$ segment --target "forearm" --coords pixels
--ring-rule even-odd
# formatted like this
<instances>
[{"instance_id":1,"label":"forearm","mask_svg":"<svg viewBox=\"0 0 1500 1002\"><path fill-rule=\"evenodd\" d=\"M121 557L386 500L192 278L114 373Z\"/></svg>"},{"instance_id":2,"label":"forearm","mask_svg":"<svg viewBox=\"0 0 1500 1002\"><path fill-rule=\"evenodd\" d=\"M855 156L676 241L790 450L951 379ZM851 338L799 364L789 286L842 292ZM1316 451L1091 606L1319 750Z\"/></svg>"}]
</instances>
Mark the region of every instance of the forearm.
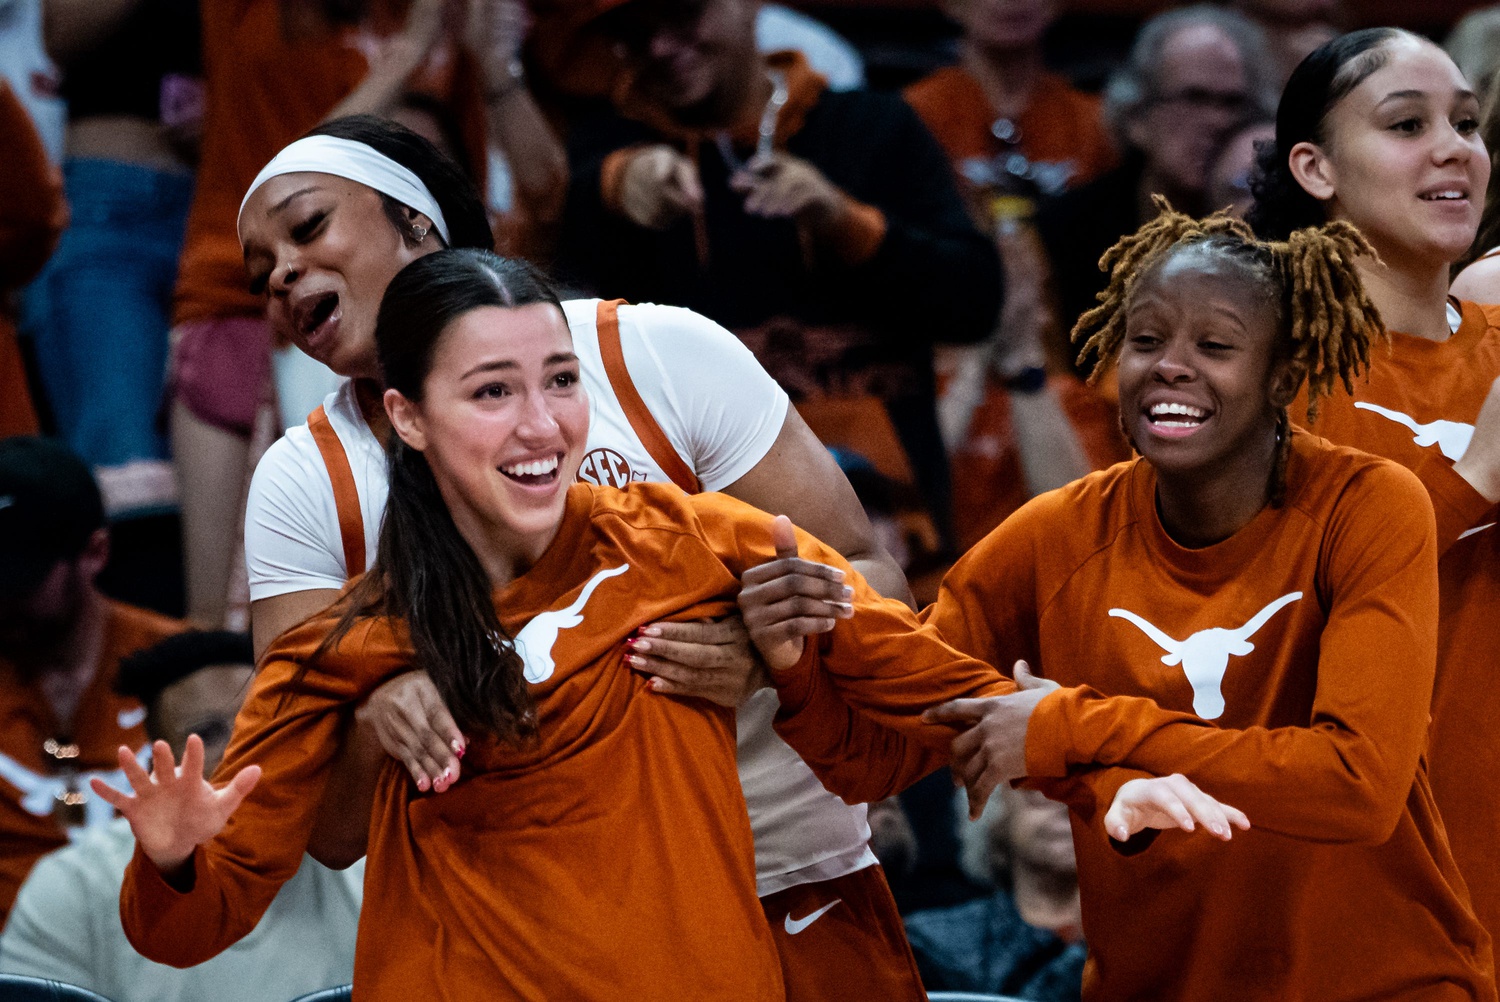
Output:
<instances>
[{"instance_id":1,"label":"forearm","mask_svg":"<svg viewBox=\"0 0 1500 1002\"><path fill-rule=\"evenodd\" d=\"M1011 424L1029 492L1033 496L1062 487L1088 474L1091 470L1088 459L1054 389L1048 384L1035 392L1010 391L1009 395Z\"/></svg>"},{"instance_id":2,"label":"forearm","mask_svg":"<svg viewBox=\"0 0 1500 1002\"><path fill-rule=\"evenodd\" d=\"M1333 720L1315 720L1310 727L1222 729L1189 714L1163 710L1149 698L1105 697L1085 687L1060 690L1042 702L1033 714L1027 738L1027 768L1032 779L1064 778L1093 766L1123 766L1153 775L1184 774L1207 793L1246 812L1258 828L1316 842L1377 844L1389 836L1401 813L1415 775L1424 732L1425 711L1405 713L1407 726L1379 736L1359 733Z\"/></svg>"},{"instance_id":3,"label":"forearm","mask_svg":"<svg viewBox=\"0 0 1500 1002\"><path fill-rule=\"evenodd\" d=\"M565 149L524 83L518 81L491 90L487 105L487 117L491 136L506 158L510 168L517 204L526 210L536 224L553 226L560 219L568 188L568 163Z\"/></svg>"},{"instance_id":4,"label":"forearm","mask_svg":"<svg viewBox=\"0 0 1500 1002\"><path fill-rule=\"evenodd\" d=\"M406 90L410 79L421 66L426 56L427 46L403 35L393 40L372 64L369 71L360 84L325 116L324 122L355 114L387 115Z\"/></svg>"},{"instance_id":5,"label":"forearm","mask_svg":"<svg viewBox=\"0 0 1500 1002\"><path fill-rule=\"evenodd\" d=\"M878 594L884 597L895 599L904 603L910 608L915 609L915 601L904 573L893 557L883 549L872 546L870 550L847 558L851 564Z\"/></svg>"},{"instance_id":6,"label":"forearm","mask_svg":"<svg viewBox=\"0 0 1500 1002\"><path fill-rule=\"evenodd\" d=\"M370 816L381 769L389 759L372 728L356 721L345 730L343 746L331 769L307 845L307 853L320 863L333 869L345 869L363 857L367 850Z\"/></svg>"}]
</instances>

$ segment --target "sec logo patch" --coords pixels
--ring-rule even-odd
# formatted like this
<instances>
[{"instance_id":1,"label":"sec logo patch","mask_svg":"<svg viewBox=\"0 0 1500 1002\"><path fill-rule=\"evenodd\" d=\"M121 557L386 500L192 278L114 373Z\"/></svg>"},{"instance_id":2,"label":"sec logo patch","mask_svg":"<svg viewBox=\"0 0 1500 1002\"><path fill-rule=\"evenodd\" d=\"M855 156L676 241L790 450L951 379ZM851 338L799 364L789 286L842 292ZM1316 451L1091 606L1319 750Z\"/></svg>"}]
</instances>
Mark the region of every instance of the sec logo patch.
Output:
<instances>
[{"instance_id":1,"label":"sec logo patch","mask_svg":"<svg viewBox=\"0 0 1500 1002\"><path fill-rule=\"evenodd\" d=\"M601 486L621 488L634 481L645 481L646 473L633 471L628 461L619 453L611 449L600 447L587 453L579 469L578 480Z\"/></svg>"}]
</instances>

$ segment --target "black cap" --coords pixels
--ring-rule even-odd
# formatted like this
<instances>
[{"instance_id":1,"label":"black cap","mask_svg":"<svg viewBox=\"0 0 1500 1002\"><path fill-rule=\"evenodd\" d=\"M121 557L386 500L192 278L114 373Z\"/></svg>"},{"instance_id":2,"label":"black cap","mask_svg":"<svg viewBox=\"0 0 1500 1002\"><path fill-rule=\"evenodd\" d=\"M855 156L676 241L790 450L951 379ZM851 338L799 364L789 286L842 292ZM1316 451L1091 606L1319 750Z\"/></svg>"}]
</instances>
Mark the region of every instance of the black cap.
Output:
<instances>
[{"instance_id":1,"label":"black cap","mask_svg":"<svg viewBox=\"0 0 1500 1002\"><path fill-rule=\"evenodd\" d=\"M62 443L52 439L25 436L0 439L0 594L23 595L33 592L56 562L73 559L82 553L93 533L106 525L101 495L88 466Z\"/></svg>"}]
</instances>

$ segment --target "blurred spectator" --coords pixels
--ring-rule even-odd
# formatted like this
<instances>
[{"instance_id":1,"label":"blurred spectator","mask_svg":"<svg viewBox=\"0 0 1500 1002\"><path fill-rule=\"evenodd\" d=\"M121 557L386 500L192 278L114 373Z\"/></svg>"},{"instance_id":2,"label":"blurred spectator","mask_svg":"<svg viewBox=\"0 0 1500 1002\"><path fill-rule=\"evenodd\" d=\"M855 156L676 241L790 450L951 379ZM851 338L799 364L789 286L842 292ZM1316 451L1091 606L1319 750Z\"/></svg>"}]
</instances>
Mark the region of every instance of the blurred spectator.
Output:
<instances>
[{"instance_id":1,"label":"blurred spectator","mask_svg":"<svg viewBox=\"0 0 1500 1002\"><path fill-rule=\"evenodd\" d=\"M70 829L103 824L114 811L89 790L88 779L95 775L123 788L116 752L121 745L142 748L145 711L137 701L112 691L119 660L184 628L179 622L104 598L94 581L107 560L109 544L101 498L87 466L60 443L44 438L17 437L0 441L0 782L0 917L9 910L21 882L39 857L68 843Z\"/></svg>"},{"instance_id":2,"label":"blurred spectator","mask_svg":"<svg viewBox=\"0 0 1500 1002\"><path fill-rule=\"evenodd\" d=\"M831 91L846 91L862 88L865 84L864 62L857 49L825 24L805 14L779 4L763 3L758 11L755 24L756 43L759 51L766 53L795 49L803 54L814 71L825 77Z\"/></svg>"},{"instance_id":3,"label":"blurred spectator","mask_svg":"<svg viewBox=\"0 0 1500 1002\"><path fill-rule=\"evenodd\" d=\"M978 827L980 853L995 889L990 896L953 907L916 912L906 917L907 931L926 989L997 993L1040 1002L1077 1002L1087 950L1082 941L1081 911L1072 833L1067 806L1048 800L1038 792L1002 786L994 792Z\"/></svg>"},{"instance_id":4,"label":"blurred spectator","mask_svg":"<svg viewBox=\"0 0 1500 1002\"><path fill-rule=\"evenodd\" d=\"M305 857L295 876L281 888L255 930L214 959L182 971L141 958L125 938L117 907L123 875L136 846L127 821L118 818L39 861L22 887L0 941L0 971L53 979L87 988L118 1002L282 1002L315 990L351 981L364 866L363 860L343 872L330 870ZM242 634L191 632L172 637L121 662L115 690L145 706L147 736L167 742L180 762L189 734L198 734L205 744L205 773L211 773L223 755L240 704L254 673L249 637Z\"/></svg>"},{"instance_id":5,"label":"blurred spectator","mask_svg":"<svg viewBox=\"0 0 1500 1002\"><path fill-rule=\"evenodd\" d=\"M1479 227L1468 254L1454 265L1455 278L1450 289L1450 294L1459 299L1486 304L1500 304L1500 74L1491 74L1487 85L1480 89L1483 110L1480 134L1491 159L1491 170Z\"/></svg>"},{"instance_id":6,"label":"blurred spectator","mask_svg":"<svg viewBox=\"0 0 1500 1002\"><path fill-rule=\"evenodd\" d=\"M1247 118L1269 115L1277 94L1270 79L1263 32L1239 13L1206 5L1197 5L1160 14L1142 25L1125 64L1111 77L1105 94L1104 113L1126 153L1122 166L1044 207L1036 221L1048 255L1058 311L1058 330L1066 336L1080 315L1093 306L1103 283L1097 264L1105 249L1150 219L1150 195L1163 193L1177 209L1197 213L1204 209L1208 179L1208 160L1225 134Z\"/></svg>"},{"instance_id":7,"label":"blurred spectator","mask_svg":"<svg viewBox=\"0 0 1500 1002\"><path fill-rule=\"evenodd\" d=\"M870 846L885 872L887 880L893 888L908 879L914 868L918 849L915 834L898 799L890 798L870 805L867 818L871 833Z\"/></svg>"},{"instance_id":8,"label":"blurred spectator","mask_svg":"<svg viewBox=\"0 0 1500 1002\"><path fill-rule=\"evenodd\" d=\"M1298 64L1315 49L1340 34L1341 0L1233 0L1232 6L1256 23L1265 33L1269 54L1274 64L1271 68L1272 82L1278 92L1285 84Z\"/></svg>"},{"instance_id":9,"label":"blurred spectator","mask_svg":"<svg viewBox=\"0 0 1500 1002\"><path fill-rule=\"evenodd\" d=\"M93 467L111 520L158 513L176 507L176 483L159 419L167 353L171 298L193 184L190 162L201 112L197 18L193 0L45 0L45 36L49 52L63 70L62 92L70 109L63 177L72 219L46 269L26 293L22 328L33 340L45 395L59 435Z\"/></svg>"},{"instance_id":10,"label":"blurred spectator","mask_svg":"<svg viewBox=\"0 0 1500 1002\"><path fill-rule=\"evenodd\" d=\"M445 0L412 0L409 4L367 0L203 0L201 5L206 97L201 162L175 294L172 363L172 440L181 494L189 617L206 626L224 623L231 570L239 537L238 525L251 463L250 434L269 392L271 338L259 296L247 289L235 222L241 198L256 173L279 149L323 119L359 112L387 113L408 90L429 91L455 104L476 135L483 134L481 91L490 86L497 100L505 97L511 74L491 85L444 29Z\"/></svg>"},{"instance_id":11,"label":"blurred spectator","mask_svg":"<svg viewBox=\"0 0 1500 1002\"><path fill-rule=\"evenodd\" d=\"M68 217L62 194L62 179L56 167L49 161L29 117L9 85L0 78L0 148L3 152L4 170L0 172L0 437L36 432L37 420L27 384L25 370L15 337L10 300L16 289L36 274L49 256Z\"/></svg>"},{"instance_id":12,"label":"blurred spectator","mask_svg":"<svg viewBox=\"0 0 1500 1002\"><path fill-rule=\"evenodd\" d=\"M863 91L833 93L798 52L761 55L754 46L755 0L714 0L686 5L670 0L633 0L601 18L599 29L623 48L630 69L616 96L617 112L574 122L569 138L573 176L559 257L567 277L606 295L689 306L737 332L796 400L833 397L882 402L906 459L944 535L948 529L949 479L934 410L932 346L935 341L973 341L991 332L998 311L1000 288L996 249L970 223L941 150L908 106L896 98ZM827 434L807 407L798 404L814 431Z\"/></svg>"},{"instance_id":13,"label":"blurred spectator","mask_svg":"<svg viewBox=\"0 0 1500 1002\"><path fill-rule=\"evenodd\" d=\"M1243 219L1253 200L1250 185L1250 176L1256 160L1256 144L1262 142L1274 142L1275 124L1272 118L1254 118L1224 136L1218 148L1210 158L1208 194L1205 207L1209 212L1227 208L1235 216Z\"/></svg>"},{"instance_id":14,"label":"blurred spectator","mask_svg":"<svg viewBox=\"0 0 1500 1002\"><path fill-rule=\"evenodd\" d=\"M1477 92L1484 93L1489 91L1500 62L1500 5L1493 5L1472 11L1459 20L1444 41L1444 48Z\"/></svg>"},{"instance_id":15,"label":"blurred spectator","mask_svg":"<svg viewBox=\"0 0 1500 1002\"><path fill-rule=\"evenodd\" d=\"M947 152L986 230L993 231L998 216L1030 215L1025 209L995 201L1009 195L1024 201L1053 195L1097 177L1117 161L1114 145L1100 117L1099 99L1075 89L1064 77L1045 69L1041 40L1057 16L1057 0L946 0L943 10L964 29L959 65L941 69L908 88L904 95Z\"/></svg>"},{"instance_id":16,"label":"blurred spectator","mask_svg":"<svg viewBox=\"0 0 1500 1002\"><path fill-rule=\"evenodd\" d=\"M0 78L6 81L30 117L50 161L54 164L62 163L67 109L59 94L60 74L44 48L42 29L42 0L0 0Z\"/></svg>"}]
</instances>

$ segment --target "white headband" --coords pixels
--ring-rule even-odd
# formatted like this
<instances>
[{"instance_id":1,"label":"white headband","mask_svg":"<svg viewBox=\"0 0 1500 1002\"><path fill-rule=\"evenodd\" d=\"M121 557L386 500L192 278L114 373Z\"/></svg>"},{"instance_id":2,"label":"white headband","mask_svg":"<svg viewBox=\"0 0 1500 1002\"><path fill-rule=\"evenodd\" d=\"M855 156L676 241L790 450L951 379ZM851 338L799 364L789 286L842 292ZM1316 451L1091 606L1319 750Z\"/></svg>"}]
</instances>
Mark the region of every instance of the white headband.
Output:
<instances>
[{"instance_id":1,"label":"white headband","mask_svg":"<svg viewBox=\"0 0 1500 1002\"><path fill-rule=\"evenodd\" d=\"M298 140L285 147L262 169L251 184L241 204L237 225L251 196L267 181L275 177L292 173L315 172L344 178L362 184L428 216L445 244L452 246L447 223L435 199L424 183L410 170L364 143L325 135L315 135Z\"/></svg>"}]
</instances>

